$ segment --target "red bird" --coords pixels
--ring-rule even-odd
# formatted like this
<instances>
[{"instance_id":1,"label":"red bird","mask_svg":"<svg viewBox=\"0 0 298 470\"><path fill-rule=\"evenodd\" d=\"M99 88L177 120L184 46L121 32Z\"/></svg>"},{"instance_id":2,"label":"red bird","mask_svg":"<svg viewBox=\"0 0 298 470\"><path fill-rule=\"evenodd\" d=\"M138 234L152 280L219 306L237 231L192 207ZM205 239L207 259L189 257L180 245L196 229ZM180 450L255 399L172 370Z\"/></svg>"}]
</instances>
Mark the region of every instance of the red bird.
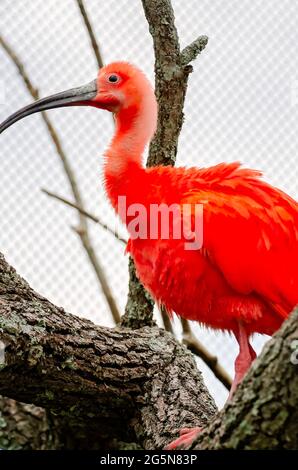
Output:
<instances>
[{"instance_id":1,"label":"red bird","mask_svg":"<svg viewBox=\"0 0 298 470\"><path fill-rule=\"evenodd\" d=\"M255 358L255 353L249 342L250 335L255 332L271 335L276 331L298 302L298 204L285 193L262 180L260 172L244 168L238 163L227 164L223 163L209 168L179 168L165 167L143 168L142 155L145 147L155 133L157 117L157 105L153 89L143 73L129 63L117 62L101 69L96 80L84 86L44 98L20 110L5 121L0 127L0 132L26 115L56 107L80 105L89 105L115 113L116 130L112 141L105 154L104 173L107 196L115 209L126 224L131 237L127 249L133 257L140 280L159 304L164 304L168 311L218 330L228 330L234 334L239 344L239 353L235 362L235 375L230 396ZM198 204L203 210L203 244L196 249L187 248L195 221L195 208ZM166 236L162 236L163 226L156 229L158 214L152 218L151 208L178 206L178 211L172 213L172 223ZM190 207L190 222L188 232L178 237L174 236L177 228L186 221L185 207ZM183 434L170 448L185 443L195 436L196 430ZM138 212L138 224L134 219Z\"/></svg>"}]
</instances>

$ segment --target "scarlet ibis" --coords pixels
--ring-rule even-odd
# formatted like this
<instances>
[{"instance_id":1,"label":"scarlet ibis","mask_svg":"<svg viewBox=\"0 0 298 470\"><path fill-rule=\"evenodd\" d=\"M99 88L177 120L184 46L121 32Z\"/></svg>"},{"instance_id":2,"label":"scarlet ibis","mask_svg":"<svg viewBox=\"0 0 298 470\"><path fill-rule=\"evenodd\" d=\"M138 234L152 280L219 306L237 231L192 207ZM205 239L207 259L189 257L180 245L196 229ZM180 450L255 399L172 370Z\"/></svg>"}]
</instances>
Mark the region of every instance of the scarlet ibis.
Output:
<instances>
[{"instance_id":1,"label":"scarlet ibis","mask_svg":"<svg viewBox=\"0 0 298 470\"><path fill-rule=\"evenodd\" d=\"M145 168L142 164L142 155L145 147L155 133L157 118L157 104L153 90L148 80L140 70L128 63L119 62L103 67L99 72L97 79L84 86L50 96L27 106L9 117L0 127L0 132L27 115L57 107L85 105L107 110L115 114L115 134L105 154L104 173L104 182L107 195L111 203L127 226L131 236L127 249L133 257L139 278L158 303L163 304L168 311L218 330L227 330L234 334L239 344L239 353L235 361L235 376L231 391L231 395L255 358L255 353L249 341L250 336L255 332L272 335L298 302L298 204L287 194L265 182L258 171L244 168L238 162L229 164L223 163L207 168L183 168L163 167ZM162 204L170 208L173 203L182 209L173 216L173 223L168 237L163 237L159 229L154 236L135 236L135 224L131 223L138 207L146 208L139 222L147 227L157 223L148 216L151 206ZM186 236L174 237L174 225L183 219L183 206L190 203L192 222L194 217L193 206L199 204L203 207L203 244L197 249L187 249ZM172 446L189 442L197 432L193 430L183 434ZM124 197L127 210L123 212L118 202Z\"/></svg>"}]
</instances>

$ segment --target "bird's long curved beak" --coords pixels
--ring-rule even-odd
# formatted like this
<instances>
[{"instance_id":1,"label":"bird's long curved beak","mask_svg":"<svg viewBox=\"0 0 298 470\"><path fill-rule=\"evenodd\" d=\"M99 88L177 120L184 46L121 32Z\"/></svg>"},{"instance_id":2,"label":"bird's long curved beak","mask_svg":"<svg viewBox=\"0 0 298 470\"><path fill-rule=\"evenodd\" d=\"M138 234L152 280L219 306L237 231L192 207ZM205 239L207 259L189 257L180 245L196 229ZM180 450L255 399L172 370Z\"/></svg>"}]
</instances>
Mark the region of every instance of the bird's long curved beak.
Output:
<instances>
[{"instance_id":1,"label":"bird's long curved beak","mask_svg":"<svg viewBox=\"0 0 298 470\"><path fill-rule=\"evenodd\" d=\"M41 99L22 108L10 116L3 122L0 125L0 134L13 124L27 116L37 112L45 111L50 109L68 106L82 106L87 105L94 106L94 102L91 101L97 96L97 80L94 80L83 86L67 90Z\"/></svg>"}]
</instances>

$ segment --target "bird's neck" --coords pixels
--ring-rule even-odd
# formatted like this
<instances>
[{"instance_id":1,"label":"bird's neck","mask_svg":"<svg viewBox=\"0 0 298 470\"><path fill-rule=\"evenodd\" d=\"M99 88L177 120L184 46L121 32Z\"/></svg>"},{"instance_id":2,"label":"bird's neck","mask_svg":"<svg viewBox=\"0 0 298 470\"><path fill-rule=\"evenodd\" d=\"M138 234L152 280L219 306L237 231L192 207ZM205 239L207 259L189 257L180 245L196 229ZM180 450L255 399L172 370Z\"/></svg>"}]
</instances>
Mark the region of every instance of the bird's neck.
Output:
<instances>
[{"instance_id":1,"label":"bird's neck","mask_svg":"<svg viewBox=\"0 0 298 470\"><path fill-rule=\"evenodd\" d=\"M118 201L120 196L126 197L128 205L138 201L133 200L136 195L135 186L139 183L138 179L144 176L145 170L142 165L142 159L144 148L151 138L155 131L157 110L155 100L153 101L151 96L151 101L145 99L141 106L131 106L121 110L117 113L115 121L115 134L105 154L104 172L106 192L114 208L118 213Z\"/></svg>"},{"instance_id":2,"label":"bird's neck","mask_svg":"<svg viewBox=\"0 0 298 470\"><path fill-rule=\"evenodd\" d=\"M127 170L127 165L134 163L141 166L142 162L142 155L148 139L143 125L144 117L134 108L128 108L120 111L115 118L115 133L111 142L105 154L106 158L105 163L105 172L106 176L121 176L123 172Z\"/></svg>"}]
</instances>

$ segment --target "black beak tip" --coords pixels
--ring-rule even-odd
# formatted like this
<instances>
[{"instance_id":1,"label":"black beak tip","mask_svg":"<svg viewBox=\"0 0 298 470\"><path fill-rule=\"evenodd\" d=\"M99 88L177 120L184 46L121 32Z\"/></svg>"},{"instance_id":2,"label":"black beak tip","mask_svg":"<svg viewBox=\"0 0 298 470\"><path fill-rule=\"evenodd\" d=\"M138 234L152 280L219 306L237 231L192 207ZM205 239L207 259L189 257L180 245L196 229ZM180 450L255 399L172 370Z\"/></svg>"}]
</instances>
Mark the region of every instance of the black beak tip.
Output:
<instances>
[{"instance_id":1,"label":"black beak tip","mask_svg":"<svg viewBox=\"0 0 298 470\"><path fill-rule=\"evenodd\" d=\"M64 91L39 100L22 108L18 111L10 116L0 124L0 134L13 124L18 121L31 114L48 110L50 109L68 106L90 105L91 100L97 95L97 80L94 80L83 86Z\"/></svg>"}]
</instances>

